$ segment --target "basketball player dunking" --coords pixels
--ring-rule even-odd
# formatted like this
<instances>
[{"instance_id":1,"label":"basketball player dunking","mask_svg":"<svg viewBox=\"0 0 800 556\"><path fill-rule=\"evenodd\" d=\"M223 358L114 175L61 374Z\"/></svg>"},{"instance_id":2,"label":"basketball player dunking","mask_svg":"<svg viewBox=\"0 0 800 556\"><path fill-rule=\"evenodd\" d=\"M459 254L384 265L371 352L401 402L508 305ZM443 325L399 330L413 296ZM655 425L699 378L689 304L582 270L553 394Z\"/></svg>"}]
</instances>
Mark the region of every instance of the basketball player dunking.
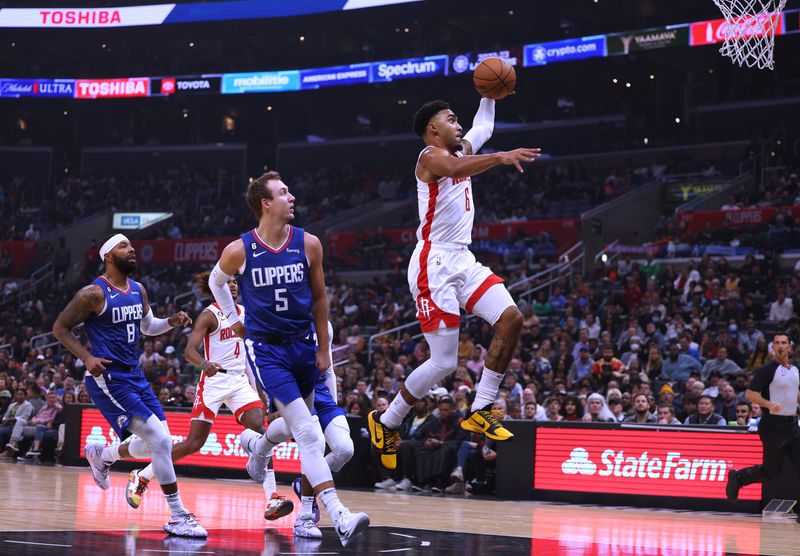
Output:
<instances>
[{"instance_id":1,"label":"basketball player dunking","mask_svg":"<svg viewBox=\"0 0 800 556\"><path fill-rule=\"evenodd\" d=\"M231 410L236 418L246 429L241 435L242 445L248 445L252 438L264 433L264 406L256 391L255 379L247 366L243 341L231 331L227 319L215 302L205 308L195 322L185 350L185 357L188 362L201 368L201 374L191 415L191 428L187 439L173 446L172 453L173 462L199 451L204 445L211 431L216 416L223 403ZM263 468L249 471L261 479L267 498L267 507L263 516L268 520L276 520L293 512L293 503L277 493L274 473L265 472ZM125 498L134 509L140 507L145 490L155 474L152 464L141 470L135 470L131 472ZM210 296L211 292L208 284L210 271L198 273L195 283L200 292ZM232 277L227 283L234 298L238 296L238 282ZM243 318L244 307L236 304L238 317ZM199 354L202 345L205 357ZM255 461L251 458L248 463Z\"/></svg>"},{"instance_id":2,"label":"basketball player dunking","mask_svg":"<svg viewBox=\"0 0 800 556\"><path fill-rule=\"evenodd\" d=\"M155 475L167 500L172 516L163 529L174 536L207 537L207 532L183 506L171 457L172 440L162 408L139 364L139 332L152 336L164 334L175 326L183 326L192 322L186 313L180 312L167 319L156 318L151 310L144 287L128 277L136 268L135 249L123 234L116 234L104 242L99 254L105 265L105 273L78 292L57 319L53 327L53 334L71 353L84 362L87 372L85 386L92 400L122 441L134 434L138 437L127 443L104 447L94 444L86 444L85 453L97 485L105 491L110 487L108 476L110 466L120 458L151 458ZM72 333L72 329L82 322L92 346L90 353Z\"/></svg>"},{"instance_id":3,"label":"basketball player dunking","mask_svg":"<svg viewBox=\"0 0 800 556\"><path fill-rule=\"evenodd\" d=\"M258 226L227 246L211 274L210 287L233 332L245 339L248 358L261 387L275 404L298 445L303 473L326 509L344 547L370 524L365 513L351 513L338 498L330 469L324 458L325 441L319 422L311 413L315 387L320 377L331 365L329 349L316 349L328 344L328 305L322 264L323 252L319 239L289 224L294 217L294 198L277 172L268 172L249 184L246 196L249 207L258 220ZM244 325L239 319L227 282L233 274L239 274L245 317ZM301 514L295 524L295 535L308 536L318 536L312 515ZM250 452L266 456L270 448L265 435L246 447Z\"/></svg>"},{"instance_id":4,"label":"basketball player dunking","mask_svg":"<svg viewBox=\"0 0 800 556\"><path fill-rule=\"evenodd\" d=\"M507 440L513 436L492 413L492 405L519 337L523 317L499 277L477 261L469 249L474 217L471 177L499 165L513 165L522 173L521 163L533 162L540 154L540 149L524 148L484 155L475 154L492 135L494 123L494 100L483 98L470 130L462 139L462 128L448 103L438 100L425 103L414 116L414 129L426 145L419 156L415 170L417 185L420 225L417 232L418 243L411 257L408 270L409 285L417 306L417 316L430 349L430 358L413 372L384 413L370 412L368 420L372 444L381 452L381 462L388 469L396 468L396 452L400 438L397 430L406 414L435 384L456 370L461 307L479 316L493 326L494 333L470 413L460 426L466 430L481 433L495 440Z\"/></svg>"}]
</instances>

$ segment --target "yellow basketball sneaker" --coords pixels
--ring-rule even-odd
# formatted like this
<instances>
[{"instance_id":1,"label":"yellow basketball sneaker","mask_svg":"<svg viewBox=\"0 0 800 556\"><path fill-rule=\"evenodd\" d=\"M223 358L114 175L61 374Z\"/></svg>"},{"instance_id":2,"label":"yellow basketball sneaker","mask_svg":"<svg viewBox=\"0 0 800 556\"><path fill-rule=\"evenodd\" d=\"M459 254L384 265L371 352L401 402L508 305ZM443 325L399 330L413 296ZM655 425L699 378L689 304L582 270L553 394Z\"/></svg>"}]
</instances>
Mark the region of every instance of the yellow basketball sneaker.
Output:
<instances>
[{"instance_id":1,"label":"yellow basketball sneaker","mask_svg":"<svg viewBox=\"0 0 800 556\"><path fill-rule=\"evenodd\" d=\"M149 481L139 476L139 470L134 470L130 473L128 483L126 489L126 500L132 508L137 509L141 505L144 494L149 485Z\"/></svg>"},{"instance_id":2,"label":"yellow basketball sneaker","mask_svg":"<svg viewBox=\"0 0 800 556\"><path fill-rule=\"evenodd\" d=\"M388 470L394 470L397 466L397 453L398 445L401 439L399 433L388 428L382 425L380 421L380 416L377 411L373 411L368 414L368 424L370 435L372 445L381 452L380 459L382 466Z\"/></svg>"},{"instance_id":3,"label":"yellow basketball sneaker","mask_svg":"<svg viewBox=\"0 0 800 556\"><path fill-rule=\"evenodd\" d=\"M503 416L499 412L495 412L491 409L491 405L485 406L485 408L471 412L461 423L461 428L471 432L482 434L496 441L503 441L508 440L514 437L513 433L504 427L498 419Z\"/></svg>"}]
</instances>

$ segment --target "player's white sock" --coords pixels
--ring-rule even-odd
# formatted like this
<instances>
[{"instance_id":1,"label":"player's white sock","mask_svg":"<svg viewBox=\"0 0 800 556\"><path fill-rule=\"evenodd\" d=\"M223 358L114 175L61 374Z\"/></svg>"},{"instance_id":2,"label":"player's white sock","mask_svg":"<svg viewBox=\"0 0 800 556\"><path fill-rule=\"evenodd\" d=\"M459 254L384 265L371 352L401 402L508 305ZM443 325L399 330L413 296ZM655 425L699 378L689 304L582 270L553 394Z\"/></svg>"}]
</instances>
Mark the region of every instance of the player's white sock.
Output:
<instances>
[{"instance_id":1,"label":"player's white sock","mask_svg":"<svg viewBox=\"0 0 800 556\"><path fill-rule=\"evenodd\" d=\"M263 486L265 493L268 500L271 498L273 493L277 492L276 480L275 476L274 469L267 468L266 473L266 477Z\"/></svg>"},{"instance_id":2,"label":"player's white sock","mask_svg":"<svg viewBox=\"0 0 800 556\"><path fill-rule=\"evenodd\" d=\"M119 450L120 444L115 444L115 445L104 447L101 453L101 457L103 461L110 465L120 459Z\"/></svg>"},{"instance_id":3,"label":"player's white sock","mask_svg":"<svg viewBox=\"0 0 800 556\"><path fill-rule=\"evenodd\" d=\"M336 523L340 510L346 509L339 499L335 487L330 487L319 493L319 499L325 507L332 522Z\"/></svg>"},{"instance_id":4,"label":"player's white sock","mask_svg":"<svg viewBox=\"0 0 800 556\"><path fill-rule=\"evenodd\" d=\"M301 496L301 507L300 514L308 514L312 513L313 509L313 504L315 497L313 496Z\"/></svg>"},{"instance_id":5,"label":"player's white sock","mask_svg":"<svg viewBox=\"0 0 800 556\"><path fill-rule=\"evenodd\" d=\"M493 404L497 396L498 389L504 377L504 373L498 373L485 367L482 374L476 389L476 395L471 407L471 411L479 410L488 405Z\"/></svg>"},{"instance_id":6,"label":"player's white sock","mask_svg":"<svg viewBox=\"0 0 800 556\"><path fill-rule=\"evenodd\" d=\"M388 409L380 416L380 423L391 429L396 430L400 425L405 417L413 406L406 401L401 393L398 393L390 404Z\"/></svg>"},{"instance_id":7,"label":"player's white sock","mask_svg":"<svg viewBox=\"0 0 800 556\"><path fill-rule=\"evenodd\" d=\"M154 472L152 464L146 465L146 467L139 471L139 477L144 479L148 481L152 480L154 477Z\"/></svg>"},{"instance_id":8,"label":"player's white sock","mask_svg":"<svg viewBox=\"0 0 800 556\"><path fill-rule=\"evenodd\" d=\"M169 506L172 515L182 515L188 513L182 502L179 492L176 492L172 494L165 494L165 497Z\"/></svg>"}]
</instances>

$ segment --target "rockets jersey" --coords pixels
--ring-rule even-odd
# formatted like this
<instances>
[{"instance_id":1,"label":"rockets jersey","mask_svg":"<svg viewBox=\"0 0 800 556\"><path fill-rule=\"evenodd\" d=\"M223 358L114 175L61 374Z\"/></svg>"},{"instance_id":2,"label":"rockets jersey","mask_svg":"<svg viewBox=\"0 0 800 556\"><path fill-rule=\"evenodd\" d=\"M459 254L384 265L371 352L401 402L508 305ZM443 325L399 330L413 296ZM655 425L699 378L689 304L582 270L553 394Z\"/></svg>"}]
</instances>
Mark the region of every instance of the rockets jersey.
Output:
<instances>
[{"instance_id":1,"label":"rockets jersey","mask_svg":"<svg viewBox=\"0 0 800 556\"><path fill-rule=\"evenodd\" d=\"M91 352L93 356L108 359L125 366L136 367L139 363L139 354L140 322L143 316L143 307L141 286L133 280L127 279L128 286L126 291L115 287L101 275L91 283L101 287L105 297L104 310L98 315L92 315L84 323L86 332L91 344Z\"/></svg>"},{"instance_id":2,"label":"rockets jersey","mask_svg":"<svg viewBox=\"0 0 800 556\"><path fill-rule=\"evenodd\" d=\"M418 208L420 220L420 224L417 230L417 240L424 241L469 245L471 241L475 207L473 201L471 177L457 178L443 177L436 181L426 182L419 179L415 172L417 183ZM459 153L455 156L463 156Z\"/></svg>"},{"instance_id":3,"label":"rockets jersey","mask_svg":"<svg viewBox=\"0 0 800 556\"><path fill-rule=\"evenodd\" d=\"M217 326L215 330L205 335L204 340L205 358L209 361L219 363L229 374L245 373L245 357L243 339L238 337L229 327L227 318L215 302L206 308L217 319ZM244 312L244 307L236 305L237 314L241 317Z\"/></svg>"},{"instance_id":4,"label":"rockets jersey","mask_svg":"<svg viewBox=\"0 0 800 556\"><path fill-rule=\"evenodd\" d=\"M289 226L289 234L283 245L274 250L260 239L255 229L241 235L245 250L246 260L240 278L241 295L245 309L245 323L248 337L271 336L275 335L288 338L297 336L309 330L313 321L311 310L313 302L308 276L309 266L305 250L303 229Z\"/></svg>"}]
</instances>

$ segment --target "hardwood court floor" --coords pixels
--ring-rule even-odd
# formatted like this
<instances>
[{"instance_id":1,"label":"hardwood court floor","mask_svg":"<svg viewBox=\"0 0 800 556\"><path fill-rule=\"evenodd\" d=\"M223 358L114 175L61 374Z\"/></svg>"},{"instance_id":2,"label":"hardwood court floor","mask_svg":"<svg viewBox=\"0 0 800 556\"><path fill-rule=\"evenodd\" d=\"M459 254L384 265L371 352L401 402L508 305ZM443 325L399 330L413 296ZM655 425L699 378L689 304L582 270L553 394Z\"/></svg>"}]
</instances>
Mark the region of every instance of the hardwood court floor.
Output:
<instances>
[{"instance_id":1,"label":"hardwood court floor","mask_svg":"<svg viewBox=\"0 0 800 556\"><path fill-rule=\"evenodd\" d=\"M132 510L123 499L127 474L111 473L111 490L100 491L87 468L61 468L4 463L0 464L0 554L292 554L368 554L391 553L414 554L476 554L498 556L506 554L557 555L742 555L767 554L777 556L800 554L800 525L792 522L762 520L761 516L647 510L528 502L488 501L467 498L396 494L388 492L340 491L341 498L351 509L368 512L373 525L363 539L343 551L323 511L323 542L304 543L291 540L292 515L271 523L263 520L264 498L262 486L242 481L179 478L183 502L210 532L207 542L169 538L160 530L169 512L156 484L147 493L141 509ZM279 486L282 495L292 496L287 486Z\"/></svg>"}]
</instances>

